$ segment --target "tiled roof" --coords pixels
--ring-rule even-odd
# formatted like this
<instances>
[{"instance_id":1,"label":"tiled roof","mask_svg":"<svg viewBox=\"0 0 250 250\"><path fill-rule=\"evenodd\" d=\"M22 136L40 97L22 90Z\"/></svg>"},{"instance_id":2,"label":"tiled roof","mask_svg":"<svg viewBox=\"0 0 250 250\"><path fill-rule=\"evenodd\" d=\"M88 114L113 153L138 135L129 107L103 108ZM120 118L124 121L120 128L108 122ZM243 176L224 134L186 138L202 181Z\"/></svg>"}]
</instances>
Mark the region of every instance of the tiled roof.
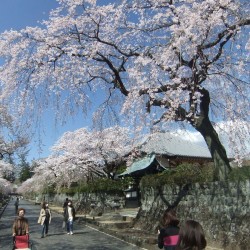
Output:
<instances>
[{"instance_id":1,"label":"tiled roof","mask_svg":"<svg viewBox=\"0 0 250 250\"><path fill-rule=\"evenodd\" d=\"M153 155L149 155L144 157L141 159L134 162L133 162L131 166L127 168L127 170L118 176L120 176L127 175L133 172L135 172L146 168L154 161L155 157L154 153Z\"/></svg>"},{"instance_id":2,"label":"tiled roof","mask_svg":"<svg viewBox=\"0 0 250 250\"><path fill-rule=\"evenodd\" d=\"M154 153L157 154L173 156L185 156L192 157L211 158L211 155L207 147L203 147L199 145L194 142L188 141L183 139L179 136L174 135L169 133L154 133L146 138L143 143L139 146L140 151L144 152L148 154Z\"/></svg>"},{"instance_id":3,"label":"tiled roof","mask_svg":"<svg viewBox=\"0 0 250 250\"><path fill-rule=\"evenodd\" d=\"M197 144L193 142L182 139L178 136L168 133L155 133L148 136L144 140L138 147L141 152L145 152L147 155L140 159L133 162L131 166L127 168L127 170L118 176L130 175L130 174L147 168L155 159L155 155L181 156L187 157L202 158L211 158L211 155L208 149Z\"/></svg>"}]
</instances>

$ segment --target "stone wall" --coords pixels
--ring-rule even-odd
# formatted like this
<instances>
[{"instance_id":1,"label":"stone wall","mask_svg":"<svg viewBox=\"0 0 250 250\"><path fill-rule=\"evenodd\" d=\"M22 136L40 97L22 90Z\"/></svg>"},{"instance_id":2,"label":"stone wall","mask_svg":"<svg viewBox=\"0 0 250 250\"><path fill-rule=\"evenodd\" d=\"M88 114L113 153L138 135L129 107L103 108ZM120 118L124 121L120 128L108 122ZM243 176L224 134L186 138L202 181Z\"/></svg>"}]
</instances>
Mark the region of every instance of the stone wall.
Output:
<instances>
[{"instance_id":1,"label":"stone wall","mask_svg":"<svg viewBox=\"0 0 250 250\"><path fill-rule=\"evenodd\" d=\"M125 196L120 194L112 194L101 192L99 193L86 193L78 194L78 193L73 196L69 196L65 194L60 194L50 195L49 197L45 196L45 200L49 200L50 202L59 206L63 204L66 198L68 198L73 201L73 203L79 214L80 213L86 213L86 214L90 213L94 216L98 216L96 215L101 214L117 208L124 208L125 202Z\"/></svg>"},{"instance_id":2,"label":"stone wall","mask_svg":"<svg viewBox=\"0 0 250 250\"><path fill-rule=\"evenodd\" d=\"M180 186L165 186L159 189L145 188L141 189L142 204L135 223L134 227L153 232L156 232L161 217L165 209L171 207L176 208L177 214L182 222L187 219L193 219L199 221L205 230L206 238L210 246L233 250L245 250L250 249L250 179L249 181L234 183L216 182L204 184L196 184Z\"/></svg>"}]
</instances>

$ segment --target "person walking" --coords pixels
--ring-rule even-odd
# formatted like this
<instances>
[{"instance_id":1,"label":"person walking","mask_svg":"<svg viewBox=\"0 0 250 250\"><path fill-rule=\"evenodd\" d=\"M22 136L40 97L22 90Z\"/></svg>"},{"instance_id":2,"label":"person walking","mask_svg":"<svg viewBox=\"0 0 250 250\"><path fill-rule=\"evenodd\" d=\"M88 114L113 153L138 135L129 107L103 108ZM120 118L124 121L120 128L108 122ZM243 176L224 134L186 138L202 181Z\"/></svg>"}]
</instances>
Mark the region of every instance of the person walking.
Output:
<instances>
[{"instance_id":1,"label":"person walking","mask_svg":"<svg viewBox=\"0 0 250 250\"><path fill-rule=\"evenodd\" d=\"M12 235L15 236L20 236L29 234L29 230L28 219L24 217L25 213L25 209L23 208L19 208L18 211L18 216L14 221L12 228Z\"/></svg>"},{"instance_id":2,"label":"person walking","mask_svg":"<svg viewBox=\"0 0 250 250\"><path fill-rule=\"evenodd\" d=\"M201 250L205 249L207 244L204 233L203 229L199 222L192 220L187 220L184 224L180 229L179 236L179 241L176 249L179 250Z\"/></svg>"},{"instance_id":3,"label":"person walking","mask_svg":"<svg viewBox=\"0 0 250 250\"><path fill-rule=\"evenodd\" d=\"M49 225L51 222L51 212L49 208L49 206L47 202L43 202L42 205L42 209L41 207L40 214L38 219L38 223L41 224L42 228L41 234L41 238L43 238L47 236L48 234Z\"/></svg>"},{"instance_id":4,"label":"person walking","mask_svg":"<svg viewBox=\"0 0 250 250\"><path fill-rule=\"evenodd\" d=\"M20 197L17 197L15 203L14 202L15 210L15 214L18 214L19 198Z\"/></svg>"},{"instance_id":5,"label":"person walking","mask_svg":"<svg viewBox=\"0 0 250 250\"><path fill-rule=\"evenodd\" d=\"M172 210L166 210L164 213L162 220L163 228L161 228L158 232L158 246L161 250L164 246L164 250L175 250L179 239L179 220L177 219L175 211L171 209Z\"/></svg>"},{"instance_id":6,"label":"person walking","mask_svg":"<svg viewBox=\"0 0 250 250\"><path fill-rule=\"evenodd\" d=\"M73 205L71 200L68 200L68 204L67 205L64 209L64 218L67 228L67 234L69 234L73 235L73 222L75 219L75 209Z\"/></svg>"}]
</instances>

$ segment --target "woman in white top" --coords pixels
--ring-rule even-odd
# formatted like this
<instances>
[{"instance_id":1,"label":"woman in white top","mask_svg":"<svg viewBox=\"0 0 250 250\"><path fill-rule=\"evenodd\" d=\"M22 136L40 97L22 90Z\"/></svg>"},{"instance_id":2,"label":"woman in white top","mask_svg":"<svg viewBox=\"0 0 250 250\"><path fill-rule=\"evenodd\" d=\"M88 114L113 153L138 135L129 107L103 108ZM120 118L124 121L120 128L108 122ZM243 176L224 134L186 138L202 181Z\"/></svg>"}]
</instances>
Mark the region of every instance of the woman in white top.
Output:
<instances>
[{"instance_id":1,"label":"woman in white top","mask_svg":"<svg viewBox=\"0 0 250 250\"><path fill-rule=\"evenodd\" d=\"M50 222L51 222L51 212L49 208L48 203L44 202L42 205L42 207L40 211L39 220L38 218L38 223L41 224L42 228L41 234L41 238L45 238L43 237L47 236Z\"/></svg>"},{"instance_id":2,"label":"woman in white top","mask_svg":"<svg viewBox=\"0 0 250 250\"><path fill-rule=\"evenodd\" d=\"M73 222L75 219L75 207L74 209L71 199L70 201L69 199L68 204L64 209L64 216L65 222L67 226L67 234L71 234L72 236L73 232Z\"/></svg>"}]
</instances>

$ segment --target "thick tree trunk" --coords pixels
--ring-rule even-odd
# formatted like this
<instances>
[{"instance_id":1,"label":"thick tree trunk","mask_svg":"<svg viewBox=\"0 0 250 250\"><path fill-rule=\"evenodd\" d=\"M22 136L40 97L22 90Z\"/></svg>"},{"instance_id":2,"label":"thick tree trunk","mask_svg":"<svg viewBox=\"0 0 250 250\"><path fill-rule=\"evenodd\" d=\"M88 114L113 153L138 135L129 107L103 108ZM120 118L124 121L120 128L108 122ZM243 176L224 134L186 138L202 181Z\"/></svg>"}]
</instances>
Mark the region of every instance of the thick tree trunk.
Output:
<instances>
[{"instance_id":1,"label":"thick tree trunk","mask_svg":"<svg viewBox=\"0 0 250 250\"><path fill-rule=\"evenodd\" d=\"M199 121L197 125L196 124L196 128L201 134L204 138L209 149L214 162L215 167L214 178L216 180L226 180L228 175L231 170L231 169L227 155L224 147L221 143L220 141L217 133L209 120L205 118L206 119L199 119Z\"/></svg>"},{"instance_id":2,"label":"thick tree trunk","mask_svg":"<svg viewBox=\"0 0 250 250\"><path fill-rule=\"evenodd\" d=\"M202 96L200 106L200 116L196 119L194 124L192 125L197 129L195 130L199 131L205 140L207 145L209 149L214 162L215 168L214 180L226 180L231 170L231 166L230 166L226 151L224 147L220 141L218 135L210 121L209 116L208 117L209 112L210 98L209 93L206 89L202 89Z\"/></svg>"}]
</instances>

